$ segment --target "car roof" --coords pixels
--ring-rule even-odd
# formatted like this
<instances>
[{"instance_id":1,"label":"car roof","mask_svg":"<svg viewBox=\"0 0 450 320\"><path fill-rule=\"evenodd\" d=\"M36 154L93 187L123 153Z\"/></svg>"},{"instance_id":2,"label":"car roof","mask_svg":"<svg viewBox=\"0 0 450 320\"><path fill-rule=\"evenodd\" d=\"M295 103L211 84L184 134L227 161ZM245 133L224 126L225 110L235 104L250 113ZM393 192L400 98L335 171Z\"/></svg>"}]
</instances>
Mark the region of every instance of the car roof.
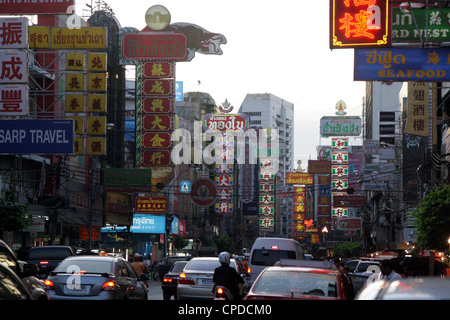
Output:
<instances>
[{"instance_id":1,"label":"car roof","mask_svg":"<svg viewBox=\"0 0 450 320\"><path fill-rule=\"evenodd\" d=\"M76 256L70 256L65 259L68 260L125 260L121 257L113 256L109 256L91 255L78 255Z\"/></svg>"}]
</instances>

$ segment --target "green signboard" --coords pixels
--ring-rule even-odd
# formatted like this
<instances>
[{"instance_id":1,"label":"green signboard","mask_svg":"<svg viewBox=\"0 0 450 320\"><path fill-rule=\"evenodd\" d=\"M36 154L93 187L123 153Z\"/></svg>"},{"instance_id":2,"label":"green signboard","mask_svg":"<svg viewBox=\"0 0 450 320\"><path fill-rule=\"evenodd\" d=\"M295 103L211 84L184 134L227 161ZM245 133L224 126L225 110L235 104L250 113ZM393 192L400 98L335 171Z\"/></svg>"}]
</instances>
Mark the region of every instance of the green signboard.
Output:
<instances>
[{"instance_id":1,"label":"green signboard","mask_svg":"<svg viewBox=\"0 0 450 320\"><path fill-rule=\"evenodd\" d=\"M448 41L450 34L450 27L446 20L450 12L450 8L441 8L442 14L439 8L428 8L428 10L424 9L414 9L409 13L402 13L400 9L393 9L392 26L392 42L417 42L426 41Z\"/></svg>"},{"instance_id":2,"label":"green signboard","mask_svg":"<svg viewBox=\"0 0 450 320\"><path fill-rule=\"evenodd\" d=\"M152 181L152 169L137 169L115 168L105 169L105 186L146 186L151 187Z\"/></svg>"}]
</instances>

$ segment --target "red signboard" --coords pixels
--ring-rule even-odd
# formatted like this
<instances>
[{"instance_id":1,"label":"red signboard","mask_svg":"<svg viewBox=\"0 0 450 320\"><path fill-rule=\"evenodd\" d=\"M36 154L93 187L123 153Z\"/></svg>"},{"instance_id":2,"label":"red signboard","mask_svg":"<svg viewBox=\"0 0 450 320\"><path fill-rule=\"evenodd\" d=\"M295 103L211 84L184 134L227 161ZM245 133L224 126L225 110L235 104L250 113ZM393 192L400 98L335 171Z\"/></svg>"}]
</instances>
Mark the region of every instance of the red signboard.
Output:
<instances>
[{"instance_id":1,"label":"red signboard","mask_svg":"<svg viewBox=\"0 0 450 320\"><path fill-rule=\"evenodd\" d=\"M164 61L159 61L157 62L144 62L143 64L142 77L147 78L171 78L175 77L175 73L174 71L175 67L175 63L174 62Z\"/></svg>"},{"instance_id":2,"label":"red signboard","mask_svg":"<svg viewBox=\"0 0 450 320\"><path fill-rule=\"evenodd\" d=\"M242 131L246 129L249 123L249 117L244 114L208 114L204 116L203 124L205 130L214 131L224 131L237 132Z\"/></svg>"},{"instance_id":3,"label":"red signboard","mask_svg":"<svg viewBox=\"0 0 450 320\"><path fill-rule=\"evenodd\" d=\"M186 44L187 42L185 34L165 32L163 33L147 32L142 32L138 33L126 33L122 38L122 59L139 60L178 60L185 60L187 56Z\"/></svg>"},{"instance_id":4,"label":"red signboard","mask_svg":"<svg viewBox=\"0 0 450 320\"><path fill-rule=\"evenodd\" d=\"M74 0L36 0L32 1L6 0L2 0L0 3L0 15L25 15L48 14L70 14L73 12L68 8L74 5Z\"/></svg>"},{"instance_id":5,"label":"red signboard","mask_svg":"<svg viewBox=\"0 0 450 320\"><path fill-rule=\"evenodd\" d=\"M166 197L136 197L135 200L135 213L167 213L168 211L168 198Z\"/></svg>"},{"instance_id":6,"label":"red signboard","mask_svg":"<svg viewBox=\"0 0 450 320\"><path fill-rule=\"evenodd\" d=\"M338 207L358 207L363 206L365 205L367 200L365 195L354 195L350 196L334 196L333 199L333 206Z\"/></svg>"},{"instance_id":7,"label":"red signboard","mask_svg":"<svg viewBox=\"0 0 450 320\"><path fill-rule=\"evenodd\" d=\"M142 92L144 95L151 96L163 96L174 95L174 86L175 80L173 79L143 79L142 84Z\"/></svg>"},{"instance_id":8,"label":"red signboard","mask_svg":"<svg viewBox=\"0 0 450 320\"><path fill-rule=\"evenodd\" d=\"M330 49L345 48L374 47L386 47L391 45L391 15L390 0L330 0Z\"/></svg>"},{"instance_id":9,"label":"red signboard","mask_svg":"<svg viewBox=\"0 0 450 320\"><path fill-rule=\"evenodd\" d=\"M142 156L142 165L149 166L167 166L171 164L171 151L169 150L147 149L143 151Z\"/></svg>"},{"instance_id":10,"label":"red signboard","mask_svg":"<svg viewBox=\"0 0 450 320\"><path fill-rule=\"evenodd\" d=\"M171 141L171 137L170 133L164 132L144 132L142 136L142 142L143 148L147 149L158 148L169 148L170 146Z\"/></svg>"},{"instance_id":11,"label":"red signboard","mask_svg":"<svg viewBox=\"0 0 450 320\"><path fill-rule=\"evenodd\" d=\"M199 206L209 206L215 203L217 195L217 188L215 184L212 180L208 179L196 179L191 186L191 197L194 203Z\"/></svg>"},{"instance_id":12,"label":"red signboard","mask_svg":"<svg viewBox=\"0 0 450 320\"><path fill-rule=\"evenodd\" d=\"M172 117L168 115L143 115L142 118L142 130L145 131L164 131L166 132L171 130L172 128Z\"/></svg>"},{"instance_id":13,"label":"red signboard","mask_svg":"<svg viewBox=\"0 0 450 320\"><path fill-rule=\"evenodd\" d=\"M148 113L169 113L172 111L173 107L173 98L159 97L143 97L142 100L142 112L147 114Z\"/></svg>"}]
</instances>

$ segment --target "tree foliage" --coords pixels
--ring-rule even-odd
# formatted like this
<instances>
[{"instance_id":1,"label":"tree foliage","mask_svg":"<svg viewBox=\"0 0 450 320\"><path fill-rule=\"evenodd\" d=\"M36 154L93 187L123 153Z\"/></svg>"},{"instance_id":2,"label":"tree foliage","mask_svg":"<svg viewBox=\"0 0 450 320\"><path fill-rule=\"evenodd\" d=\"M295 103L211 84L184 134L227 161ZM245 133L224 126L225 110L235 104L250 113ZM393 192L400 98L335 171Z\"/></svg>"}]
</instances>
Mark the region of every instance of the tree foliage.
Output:
<instances>
[{"instance_id":1,"label":"tree foliage","mask_svg":"<svg viewBox=\"0 0 450 320\"><path fill-rule=\"evenodd\" d=\"M175 249L180 250L184 248L189 244L189 240L181 236L177 236L174 238L174 242L173 242Z\"/></svg>"},{"instance_id":2,"label":"tree foliage","mask_svg":"<svg viewBox=\"0 0 450 320\"><path fill-rule=\"evenodd\" d=\"M423 249L446 250L448 246L448 239L450 236L450 185L443 185L443 186L432 191L425 197L414 212L413 215L416 219L417 235L418 235L417 242Z\"/></svg>"},{"instance_id":3,"label":"tree foliage","mask_svg":"<svg viewBox=\"0 0 450 320\"><path fill-rule=\"evenodd\" d=\"M334 257L348 258L360 256L361 250L361 244L358 242L344 242L336 245L333 250L334 250Z\"/></svg>"},{"instance_id":4,"label":"tree foliage","mask_svg":"<svg viewBox=\"0 0 450 320\"><path fill-rule=\"evenodd\" d=\"M25 205L8 201L0 197L0 231L19 231L29 226L30 222L28 216L28 212L29 208Z\"/></svg>"}]
</instances>

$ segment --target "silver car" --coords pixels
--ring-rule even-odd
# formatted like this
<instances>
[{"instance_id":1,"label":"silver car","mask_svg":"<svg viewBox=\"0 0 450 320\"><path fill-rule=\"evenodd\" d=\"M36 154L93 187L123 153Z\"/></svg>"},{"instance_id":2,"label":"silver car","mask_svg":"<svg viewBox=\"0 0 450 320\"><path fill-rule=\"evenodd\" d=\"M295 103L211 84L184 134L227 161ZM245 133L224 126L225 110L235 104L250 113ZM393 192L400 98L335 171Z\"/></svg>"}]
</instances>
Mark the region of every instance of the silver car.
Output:
<instances>
[{"instance_id":1,"label":"silver car","mask_svg":"<svg viewBox=\"0 0 450 320\"><path fill-rule=\"evenodd\" d=\"M133 268L127 261L120 257L104 256L75 256L66 258L49 274L48 278L43 282L48 295L51 300L125 300L132 299L147 300L147 289L145 283L137 275Z\"/></svg>"},{"instance_id":2,"label":"silver car","mask_svg":"<svg viewBox=\"0 0 450 320\"><path fill-rule=\"evenodd\" d=\"M178 280L177 293L178 300L189 299L213 299L214 295L212 291L214 285L213 281L213 277L215 269L221 266L218 257L197 257L191 259L185 267ZM235 259L230 259L230 267L235 268L238 273L242 276L242 271L237 263Z\"/></svg>"}]
</instances>

